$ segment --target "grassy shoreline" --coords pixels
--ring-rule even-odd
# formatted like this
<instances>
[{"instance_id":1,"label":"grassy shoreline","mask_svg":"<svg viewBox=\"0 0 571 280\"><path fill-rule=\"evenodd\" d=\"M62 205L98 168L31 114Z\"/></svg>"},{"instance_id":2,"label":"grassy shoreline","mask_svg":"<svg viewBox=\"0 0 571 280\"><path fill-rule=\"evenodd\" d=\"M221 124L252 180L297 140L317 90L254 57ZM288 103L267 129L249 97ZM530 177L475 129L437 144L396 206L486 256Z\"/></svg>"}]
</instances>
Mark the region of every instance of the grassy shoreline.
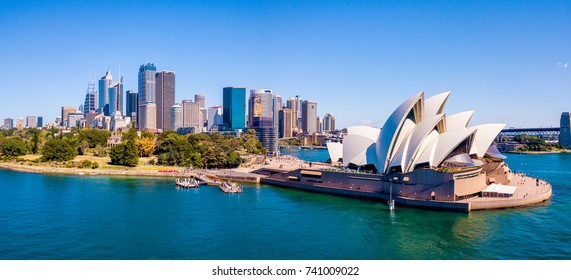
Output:
<instances>
[{"instance_id":1,"label":"grassy shoreline","mask_svg":"<svg viewBox=\"0 0 571 280\"><path fill-rule=\"evenodd\" d=\"M99 175L114 176L140 176L163 177L181 177L184 167L161 166L149 165L148 163L152 158L144 158L140 161L140 165L136 167L130 167L111 165L109 157L78 156L72 161L78 163L87 160L98 163L100 167L95 169L89 168L67 167L63 165L59 165L52 163L48 163L34 162L41 156L33 155L18 157L18 160L0 161L0 168L14 171L36 173L74 175L81 176L86 175L95 176ZM175 170L179 172L162 172L166 170Z\"/></svg>"}]
</instances>

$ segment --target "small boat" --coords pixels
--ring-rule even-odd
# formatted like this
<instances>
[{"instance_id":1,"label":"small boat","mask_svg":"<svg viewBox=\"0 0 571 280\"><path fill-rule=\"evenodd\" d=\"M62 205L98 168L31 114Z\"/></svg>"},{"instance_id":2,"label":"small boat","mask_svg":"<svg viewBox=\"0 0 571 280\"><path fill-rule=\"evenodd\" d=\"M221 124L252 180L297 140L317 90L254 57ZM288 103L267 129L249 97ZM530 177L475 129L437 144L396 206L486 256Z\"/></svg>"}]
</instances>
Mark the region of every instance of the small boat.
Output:
<instances>
[{"instance_id":1,"label":"small boat","mask_svg":"<svg viewBox=\"0 0 571 280\"><path fill-rule=\"evenodd\" d=\"M183 180L177 178L176 181L176 185L183 188L197 188L199 187L199 183L196 179L192 178L188 178L182 179Z\"/></svg>"},{"instance_id":2,"label":"small boat","mask_svg":"<svg viewBox=\"0 0 571 280\"><path fill-rule=\"evenodd\" d=\"M220 189L221 190L226 193L242 193L242 187L236 183L230 182L222 182L219 187Z\"/></svg>"}]
</instances>

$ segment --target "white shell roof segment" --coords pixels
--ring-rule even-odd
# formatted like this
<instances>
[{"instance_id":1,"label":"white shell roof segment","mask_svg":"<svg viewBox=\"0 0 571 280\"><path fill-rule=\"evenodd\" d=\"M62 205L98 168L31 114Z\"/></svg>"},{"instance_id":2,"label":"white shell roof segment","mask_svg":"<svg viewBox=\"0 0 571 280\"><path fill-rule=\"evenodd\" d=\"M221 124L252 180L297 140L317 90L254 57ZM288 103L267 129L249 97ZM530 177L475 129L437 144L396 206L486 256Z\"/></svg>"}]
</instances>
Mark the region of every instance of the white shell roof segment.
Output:
<instances>
[{"instance_id":1,"label":"white shell roof segment","mask_svg":"<svg viewBox=\"0 0 571 280\"><path fill-rule=\"evenodd\" d=\"M416 127L410 138L410 147L407 152L406 157L402 160L407 164L402 167L403 170L408 170L414 159L418 153L422 143L431 132L437 125L441 121L444 119L444 114L437 114L439 115L432 116L419 124Z\"/></svg>"},{"instance_id":2,"label":"white shell roof segment","mask_svg":"<svg viewBox=\"0 0 571 280\"><path fill-rule=\"evenodd\" d=\"M446 125L447 123L447 130L449 131L459 129L463 129L467 128L468 124L470 121L473 115L474 111L464 111L466 112L461 112L456 114L447 116Z\"/></svg>"},{"instance_id":3,"label":"white shell roof segment","mask_svg":"<svg viewBox=\"0 0 571 280\"><path fill-rule=\"evenodd\" d=\"M501 131L505 126L505 124L486 124L482 125L478 125L471 128L477 129L474 140L474 144L472 146L470 150L470 154L476 154L478 158L483 157L488 149L492 144L495 138Z\"/></svg>"},{"instance_id":4,"label":"white shell roof segment","mask_svg":"<svg viewBox=\"0 0 571 280\"><path fill-rule=\"evenodd\" d=\"M447 100L451 92L449 91L431 97L425 100L424 107L424 117L427 118L431 117L438 114L441 114L443 110Z\"/></svg>"},{"instance_id":5,"label":"white shell roof segment","mask_svg":"<svg viewBox=\"0 0 571 280\"><path fill-rule=\"evenodd\" d=\"M376 147L377 159L376 168L380 173L384 173L387 169L389 161L392 157L392 153L399 149L394 147L398 141L397 137L403 137L402 133L398 134L406 119L406 118L415 105L420 102L421 111L423 106L424 92L420 92L403 103L396 109L386 121L376 142Z\"/></svg>"},{"instance_id":6,"label":"white shell roof segment","mask_svg":"<svg viewBox=\"0 0 571 280\"><path fill-rule=\"evenodd\" d=\"M339 161L339 159L343 157L343 145L342 143L334 142L328 142L326 144L329 154L332 163L335 163Z\"/></svg>"},{"instance_id":7,"label":"white shell roof segment","mask_svg":"<svg viewBox=\"0 0 571 280\"><path fill-rule=\"evenodd\" d=\"M367 126L353 126L347 128L347 131L349 135L360 135L365 137L369 139L374 143L377 139L379 135L381 130L378 128Z\"/></svg>"},{"instance_id":8,"label":"white shell roof segment","mask_svg":"<svg viewBox=\"0 0 571 280\"><path fill-rule=\"evenodd\" d=\"M363 165L367 163L367 159L366 154L367 150L370 146L375 144L375 142L364 136L355 134L349 134L344 137L343 142L343 164L347 165L350 163L357 165Z\"/></svg>"}]
</instances>

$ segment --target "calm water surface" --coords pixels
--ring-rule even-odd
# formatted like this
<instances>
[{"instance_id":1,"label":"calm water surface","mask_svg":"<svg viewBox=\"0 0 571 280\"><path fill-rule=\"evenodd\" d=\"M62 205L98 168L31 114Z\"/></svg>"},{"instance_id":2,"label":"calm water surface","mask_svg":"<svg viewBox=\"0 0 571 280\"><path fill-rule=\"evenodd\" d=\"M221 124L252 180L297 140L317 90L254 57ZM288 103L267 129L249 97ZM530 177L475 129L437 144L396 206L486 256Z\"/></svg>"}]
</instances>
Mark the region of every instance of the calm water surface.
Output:
<instances>
[{"instance_id":1,"label":"calm water surface","mask_svg":"<svg viewBox=\"0 0 571 280\"><path fill-rule=\"evenodd\" d=\"M31 174L0 170L0 259L571 259L571 154L556 155L509 155L507 160L511 168L545 179L553 184L554 197L549 202L524 208L466 213L456 213L400 208L390 214L385 204L265 186L246 186L242 195L227 195L212 187L202 187L196 190L178 190L170 179L110 177L86 177ZM283 153L291 153L314 160L327 159L326 150L290 150Z\"/></svg>"}]
</instances>

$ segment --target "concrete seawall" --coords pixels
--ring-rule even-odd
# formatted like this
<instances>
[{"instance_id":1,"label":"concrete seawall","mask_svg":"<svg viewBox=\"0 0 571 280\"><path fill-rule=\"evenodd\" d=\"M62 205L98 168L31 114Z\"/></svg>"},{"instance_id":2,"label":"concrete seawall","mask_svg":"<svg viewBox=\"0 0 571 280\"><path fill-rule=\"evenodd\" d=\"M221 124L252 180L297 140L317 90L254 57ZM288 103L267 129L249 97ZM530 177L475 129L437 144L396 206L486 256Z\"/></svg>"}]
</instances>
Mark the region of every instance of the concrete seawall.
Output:
<instances>
[{"instance_id":1,"label":"concrete seawall","mask_svg":"<svg viewBox=\"0 0 571 280\"><path fill-rule=\"evenodd\" d=\"M280 187L295 189L319 193L323 193L340 196L358 198L385 202L389 200L389 195L384 193L351 189L340 188L325 186L310 185L296 182L286 181L270 178L262 178L260 182ZM464 212L469 211L469 203L465 202L449 202L439 201L421 200L409 199L401 197L393 197L394 200L397 206L403 206L417 208L426 208L450 211L459 211Z\"/></svg>"}]
</instances>

